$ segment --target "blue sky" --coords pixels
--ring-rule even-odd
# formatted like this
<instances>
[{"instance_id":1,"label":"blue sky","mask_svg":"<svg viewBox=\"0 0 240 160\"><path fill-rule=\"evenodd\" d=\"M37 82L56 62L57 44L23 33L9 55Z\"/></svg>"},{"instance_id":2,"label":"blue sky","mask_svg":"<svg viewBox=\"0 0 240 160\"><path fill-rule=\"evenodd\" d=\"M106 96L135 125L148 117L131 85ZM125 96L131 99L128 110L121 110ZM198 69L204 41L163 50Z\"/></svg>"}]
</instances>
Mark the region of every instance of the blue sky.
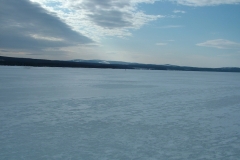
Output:
<instances>
[{"instance_id":1,"label":"blue sky","mask_svg":"<svg viewBox=\"0 0 240 160\"><path fill-rule=\"evenodd\" d=\"M213 0L209 1L203 0L17 0L1 0L0 11L0 22L2 23L0 27L0 55L7 56L37 58L66 60L75 59L96 59L161 64L169 64L185 66L210 67L240 67L240 0Z\"/></svg>"}]
</instances>

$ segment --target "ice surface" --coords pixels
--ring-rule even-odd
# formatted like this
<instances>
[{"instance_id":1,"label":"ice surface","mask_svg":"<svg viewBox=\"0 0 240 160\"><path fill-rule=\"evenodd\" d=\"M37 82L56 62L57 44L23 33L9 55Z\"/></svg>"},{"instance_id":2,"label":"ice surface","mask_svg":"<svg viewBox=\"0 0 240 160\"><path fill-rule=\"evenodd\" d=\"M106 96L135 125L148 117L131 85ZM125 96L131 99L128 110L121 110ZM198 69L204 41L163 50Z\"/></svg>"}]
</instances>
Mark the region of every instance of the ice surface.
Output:
<instances>
[{"instance_id":1,"label":"ice surface","mask_svg":"<svg viewBox=\"0 0 240 160\"><path fill-rule=\"evenodd\" d=\"M120 159L125 160L129 159L144 160L198 160L203 159L236 160L240 159L240 74L234 73L199 72L132 70L90 69L55 68L32 68L0 66L0 159L30 159L74 159L93 160L98 159L105 160Z\"/></svg>"}]
</instances>

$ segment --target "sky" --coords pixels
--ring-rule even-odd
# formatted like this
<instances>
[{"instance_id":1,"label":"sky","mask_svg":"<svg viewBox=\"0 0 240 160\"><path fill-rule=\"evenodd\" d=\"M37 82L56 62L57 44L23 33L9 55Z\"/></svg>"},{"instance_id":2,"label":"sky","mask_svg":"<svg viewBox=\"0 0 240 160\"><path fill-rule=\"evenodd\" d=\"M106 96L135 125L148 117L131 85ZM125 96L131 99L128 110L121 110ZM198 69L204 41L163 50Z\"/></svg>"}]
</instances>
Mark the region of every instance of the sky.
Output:
<instances>
[{"instance_id":1,"label":"sky","mask_svg":"<svg viewBox=\"0 0 240 160\"><path fill-rule=\"evenodd\" d=\"M66 60L79 59L84 59L86 60L95 59L145 63L150 64L168 64L184 66L207 67L240 67L240 0L0 0L0 55L3 56L46 59Z\"/></svg>"}]
</instances>

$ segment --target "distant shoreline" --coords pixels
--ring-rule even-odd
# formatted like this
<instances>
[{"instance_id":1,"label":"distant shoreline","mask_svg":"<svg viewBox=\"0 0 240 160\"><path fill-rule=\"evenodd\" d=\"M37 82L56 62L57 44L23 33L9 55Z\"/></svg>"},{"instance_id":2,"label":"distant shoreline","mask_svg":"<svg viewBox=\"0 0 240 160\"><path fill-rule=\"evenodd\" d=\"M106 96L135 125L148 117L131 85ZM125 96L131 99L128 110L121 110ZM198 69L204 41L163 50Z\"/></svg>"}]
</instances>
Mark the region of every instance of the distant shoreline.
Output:
<instances>
[{"instance_id":1,"label":"distant shoreline","mask_svg":"<svg viewBox=\"0 0 240 160\"><path fill-rule=\"evenodd\" d=\"M0 56L0 65L9 66L21 66L42 67L58 67L79 68L99 68L120 69L133 69L154 70L166 70L187 71L199 71L220 72L240 72L240 68L236 67L220 68L208 68L192 67L184 66L166 65L146 64L135 63L115 64L109 64L92 62L84 61L80 62L70 61L50 60L40 59L22 58L10 57Z\"/></svg>"}]
</instances>

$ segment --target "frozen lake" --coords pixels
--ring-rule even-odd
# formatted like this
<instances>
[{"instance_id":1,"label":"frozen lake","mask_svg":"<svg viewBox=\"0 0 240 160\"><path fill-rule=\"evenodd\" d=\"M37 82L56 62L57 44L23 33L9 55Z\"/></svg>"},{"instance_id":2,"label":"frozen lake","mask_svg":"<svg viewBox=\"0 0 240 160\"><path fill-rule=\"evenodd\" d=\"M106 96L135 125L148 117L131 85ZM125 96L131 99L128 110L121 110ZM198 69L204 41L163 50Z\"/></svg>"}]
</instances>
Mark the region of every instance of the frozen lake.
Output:
<instances>
[{"instance_id":1,"label":"frozen lake","mask_svg":"<svg viewBox=\"0 0 240 160\"><path fill-rule=\"evenodd\" d=\"M33 68L0 66L0 159L33 160L51 159L92 160L170 160L201 160L205 159L218 160L240 160L240 73L197 72L132 70L90 69L56 68Z\"/></svg>"}]
</instances>

